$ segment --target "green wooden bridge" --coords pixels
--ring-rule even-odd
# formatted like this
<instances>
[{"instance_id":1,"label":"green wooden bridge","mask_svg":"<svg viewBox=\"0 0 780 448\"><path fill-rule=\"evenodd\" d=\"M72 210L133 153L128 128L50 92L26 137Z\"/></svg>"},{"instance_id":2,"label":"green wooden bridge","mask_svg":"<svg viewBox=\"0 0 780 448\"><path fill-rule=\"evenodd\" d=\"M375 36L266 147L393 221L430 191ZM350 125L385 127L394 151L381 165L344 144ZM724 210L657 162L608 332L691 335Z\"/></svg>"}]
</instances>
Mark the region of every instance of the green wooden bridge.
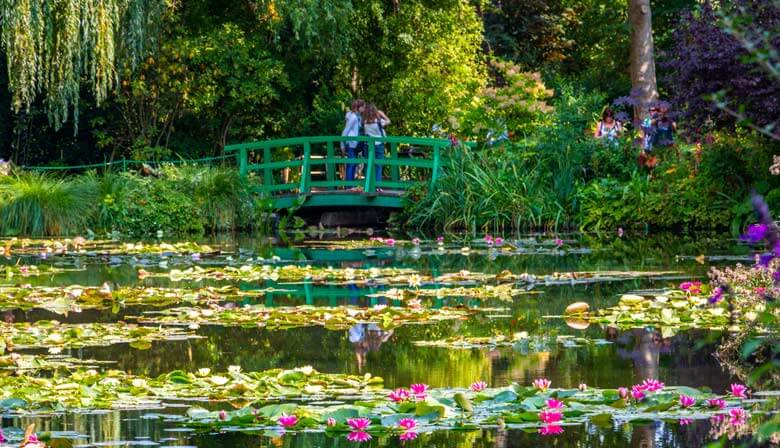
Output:
<instances>
[{"instance_id":1,"label":"green wooden bridge","mask_svg":"<svg viewBox=\"0 0 780 448\"><path fill-rule=\"evenodd\" d=\"M404 193L415 186L426 183L433 188L440 174L442 151L450 147L451 141L443 139L390 136L381 138L364 136L349 137L337 136L314 136L261 141L225 146L225 152L235 155L238 168L242 176L258 176L261 180L257 189L262 196L273 198L273 206L277 209L296 207L328 207L333 208L366 207L401 208ZM364 157L348 158L341 154L341 142L364 141L368 148ZM345 165L351 163L363 165L364 178L351 181L344 180L340 173ZM374 148L379 143L384 143L385 158L376 158ZM383 168L383 178L377 182L373 175L376 166Z\"/></svg>"}]
</instances>

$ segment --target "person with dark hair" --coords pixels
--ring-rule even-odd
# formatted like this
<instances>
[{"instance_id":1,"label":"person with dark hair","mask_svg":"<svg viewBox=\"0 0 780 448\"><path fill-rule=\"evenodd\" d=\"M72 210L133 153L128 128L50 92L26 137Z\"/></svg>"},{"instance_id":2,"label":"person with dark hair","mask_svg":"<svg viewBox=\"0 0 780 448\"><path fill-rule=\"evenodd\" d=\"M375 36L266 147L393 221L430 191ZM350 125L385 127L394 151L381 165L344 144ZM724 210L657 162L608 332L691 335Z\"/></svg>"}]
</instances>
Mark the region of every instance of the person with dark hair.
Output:
<instances>
[{"instance_id":1,"label":"person with dark hair","mask_svg":"<svg viewBox=\"0 0 780 448\"><path fill-rule=\"evenodd\" d=\"M360 99L356 99L352 101L350 109L346 114L345 119L345 126L341 135L347 137L357 136L361 134L362 122L361 113L366 103ZM357 141L347 141L341 143L342 155L345 151L348 158L355 158L358 156L359 145ZM357 168L357 164L353 163L347 163L345 170L345 180L350 181L355 180Z\"/></svg>"},{"instance_id":2,"label":"person with dark hair","mask_svg":"<svg viewBox=\"0 0 780 448\"><path fill-rule=\"evenodd\" d=\"M602 113L602 119L598 123L593 136L598 139L604 139L609 142L615 142L622 132L622 125L615 117L615 111L607 106Z\"/></svg>"},{"instance_id":3,"label":"person with dark hair","mask_svg":"<svg viewBox=\"0 0 780 448\"><path fill-rule=\"evenodd\" d=\"M658 116L654 123L655 133L654 144L663 147L674 145L674 135L677 129L677 124L668 116L668 107L664 106L661 106L658 113Z\"/></svg>"}]
</instances>

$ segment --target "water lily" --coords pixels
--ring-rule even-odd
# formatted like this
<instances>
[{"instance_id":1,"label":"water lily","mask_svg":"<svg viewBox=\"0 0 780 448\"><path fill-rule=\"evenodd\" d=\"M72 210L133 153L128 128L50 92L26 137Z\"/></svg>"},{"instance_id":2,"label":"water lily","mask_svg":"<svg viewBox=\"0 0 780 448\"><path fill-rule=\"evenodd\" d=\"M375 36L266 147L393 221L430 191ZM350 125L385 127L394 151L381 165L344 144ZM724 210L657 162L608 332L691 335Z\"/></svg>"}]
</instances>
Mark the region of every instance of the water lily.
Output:
<instances>
[{"instance_id":1,"label":"water lily","mask_svg":"<svg viewBox=\"0 0 780 448\"><path fill-rule=\"evenodd\" d=\"M220 410L218 416L219 420L223 421L227 420L227 412L224 410Z\"/></svg>"},{"instance_id":2,"label":"water lily","mask_svg":"<svg viewBox=\"0 0 780 448\"><path fill-rule=\"evenodd\" d=\"M553 409L545 409L539 412L539 418L542 422L547 423L554 423L560 421L562 418L562 414L559 410Z\"/></svg>"},{"instance_id":3,"label":"water lily","mask_svg":"<svg viewBox=\"0 0 780 448\"><path fill-rule=\"evenodd\" d=\"M397 403L406 400L410 398L411 394L407 389L403 388L399 388L394 391L390 392L388 396L391 400Z\"/></svg>"},{"instance_id":4,"label":"water lily","mask_svg":"<svg viewBox=\"0 0 780 448\"><path fill-rule=\"evenodd\" d=\"M201 256L200 253L192 253L191 256L192 261L196 262L201 260Z\"/></svg>"},{"instance_id":5,"label":"water lily","mask_svg":"<svg viewBox=\"0 0 780 448\"><path fill-rule=\"evenodd\" d=\"M501 247L499 246L503 246L504 242L504 239L500 237L496 237L494 240L495 245Z\"/></svg>"},{"instance_id":6,"label":"water lily","mask_svg":"<svg viewBox=\"0 0 780 448\"><path fill-rule=\"evenodd\" d=\"M583 391L583 392L587 390L587 384L584 383L580 383L578 387L578 390Z\"/></svg>"},{"instance_id":7,"label":"water lily","mask_svg":"<svg viewBox=\"0 0 780 448\"><path fill-rule=\"evenodd\" d=\"M747 398L747 387L741 384L735 383L734 383L730 385L730 389L731 393L734 397L741 398Z\"/></svg>"},{"instance_id":8,"label":"water lily","mask_svg":"<svg viewBox=\"0 0 780 448\"><path fill-rule=\"evenodd\" d=\"M439 236L438 238L437 236L437 244L440 245L440 246L444 244L444 238L443 236Z\"/></svg>"},{"instance_id":9,"label":"water lily","mask_svg":"<svg viewBox=\"0 0 780 448\"><path fill-rule=\"evenodd\" d=\"M364 431L369 427L371 423L370 419L363 417L358 418L353 418L347 419L347 425L351 427L355 431Z\"/></svg>"},{"instance_id":10,"label":"water lily","mask_svg":"<svg viewBox=\"0 0 780 448\"><path fill-rule=\"evenodd\" d=\"M404 418L400 420L399 419L398 426L406 430L410 430L416 428L417 424L416 422L417 421L412 418Z\"/></svg>"},{"instance_id":11,"label":"water lily","mask_svg":"<svg viewBox=\"0 0 780 448\"><path fill-rule=\"evenodd\" d=\"M337 423L335 418L331 417L329 417L326 421L326 426L331 427L335 426L336 424Z\"/></svg>"},{"instance_id":12,"label":"water lily","mask_svg":"<svg viewBox=\"0 0 780 448\"><path fill-rule=\"evenodd\" d=\"M538 378L540 379L535 379L532 383L533 386L543 392L545 392L551 385L551 381L545 378Z\"/></svg>"},{"instance_id":13,"label":"water lily","mask_svg":"<svg viewBox=\"0 0 780 448\"><path fill-rule=\"evenodd\" d=\"M730 423L733 425L740 425L745 423L747 416L747 414L745 410L741 408L735 408L729 410Z\"/></svg>"},{"instance_id":14,"label":"water lily","mask_svg":"<svg viewBox=\"0 0 780 448\"><path fill-rule=\"evenodd\" d=\"M418 435L416 432L412 431L406 431L401 434L400 433L399 439L402 441L408 441L416 439Z\"/></svg>"},{"instance_id":15,"label":"water lily","mask_svg":"<svg viewBox=\"0 0 780 448\"><path fill-rule=\"evenodd\" d=\"M232 374L239 374L241 371L241 366L235 365L230 365L232 366L228 366L228 372Z\"/></svg>"},{"instance_id":16,"label":"water lily","mask_svg":"<svg viewBox=\"0 0 780 448\"><path fill-rule=\"evenodd\" d=\"M643 400L645 397L645 390L643 387L639 386L633 386L631 392L631 396L634 400L639 401Z\"/></svg>"},{"instance_id":17,"label":"water lily","mask_svg":"<svg viewBox=\"0 0 780 448\"><path fill-rule=\"evenodd\" d=\"M395 246L396 242L394 239L390 238L389 238L385 240L385 244L386 244L391 247Z\"/></svg>"},{"instance_id":18,"label":"water lily","mask_svg":"<svg viewBox=\"0 0 780 448\"><path fill-rule=\"evenodd\" d=\"M700 294L701 290L702 282L700 281L692 281L684 282L679 285L680 289L681 289L692 294Z\"/></svg>"},{"instance_id":19,"label":"water lily","mask_svg":"<svg viewBox=\"0 0 780 448\"><path fill-rule=\"evenodd\" d=\"M419 288L421 285L422 281L422 277L418 274L411 274L408 278L408 282L410 287Z\"/></svg>"},{"instance_id":20,"label":"water lily","mask_svg":"<svg viewBox=\"0 0 780 448\"><path fill-rule=\"evenodd\" d=\"M298 422L298 417L294 415L290 415L282 414L283 415L279 417L278 422L280 425L286 428L294 427Z\"/></svg>"},{"instance_id":21,"label":"water lily","mask_svg":"<svg viewBox=\"0 0 780 448\"><path fill-rule=\"evenodd\" d=\"M486 389L487 387L487 383L483 381L478 381L473 383L472 383L470 387L473 392L480 392Z\"/></svg>"},{"instance_id":22,"label":"water lily","mask_svg":"<svg viewBox=\"0 0 780 448\"><path fill-rule=\"evenodd\" d=\"M371 435L369 433L361 431L357 431L351 432L346 437L348 441L355 442L366 442L372 439Z\"/></svg>"},{"instance_id":23,"label":"water lily","mask_svg":"<svg viewBox=\"0 0 780 448\"><path fill-rule=\"evenodd\" d=\"M430 388L427 384L412 384L410 387L411 392L418 400L422 400L425 399L427 390Z\"/></svg>"},{"instance_id":24,"label":"water lily","mask_svg":"<svg viewBox=\"0 0 780 448\"><path fill-rule=\"evenodd\" d=\"M714 399L708 399L706 402L709 407L717 408L721 410L725 408L726 404L725 400L718 398Z\"/></svg>"},{"instance_id":25,"label":"water lily","mask_svg":"<svg viewBox=\"0 0 780 448\"><path fill-rule=\"evenodd\" d=\"M547 408L552 409L561 409L565 406L563 402L559 400L550 398L552 399L550 399L546 400L546 404Z\"/></svg>"},{"instance_id":26,"label":"water lily","mask_svg":"<svg viewBox=\"0 0 780 448\"><path fill-rule=\"evenodd\" d=\"M665 387L664 383L654 379L645 379L642 384L643 388L649 392L657 392L661 390Z\"/></svg>"},{"instance_id":27,"label":"water lily","mask_svg":"<svg viewBox=\"0 0 780 448\"><path fill-rule=\"evenodd\" d=\"M421 244L421 240L418 238L416 237L411 240L413 245L415 246L419 246Z\"/></svg>"},{"instance_id":28,"label":"water lily","mask_svg":"<svg viewBox=\"0 0 780 448\"><path fill-rule=\"evenodd\" d=\"M692 421L691 419L683 418L678 421L678 423L682 426L686 426L692 423Z\"/></svg>"},{"instance_id":29,"label":"water lily","mask_svg":"<svg viewBox=\"0 0 780 448\"><path fill-rule=\"evenodd\" d=\"M542 426L539 430L539 435L558 435L564 432L563 428L559 425L551 424Z\"/></svg>"},{"instance_id":30,"label":"water lily","mask_svg":"<svg viewBox=\"0 0 780 448\"><path fill-rule=\"evenodd\" d=\"M686 408L693 406L696 403L696 399L690 396L684 395L685 394L680 394L679 399L679 403L681 407Z\"/></svg>"},{"instance_id":31,"label":"water lily","mask_svg":"<svg viewBox=\"0 0 780 448\"><path fill-rule=\"evenodd\" d=\"M617 389L620 397L620 398L625 399L629 396L629 390L625 387L620 387Z\"/></svg>"},{"instance_id":32,"label":"water lily","mask_svg":"<svg viewBox=\"0 0 780 448\"><path fill-rule=\"evenodd\" d=\"M562 239L557 238L554 240L554 244L558 247L564 246L563 245L564 243Z\"/></svg>"},{"instance_id":33,"label":"water lily","mask_svg":"<svg viewBox=\"0 0 780 448\"><path fill-rule=\"evenodd\" d=\"M6 439L3 431L1 427L0 429L0 443L5 443Z\"/></svg>"}]
</instances>

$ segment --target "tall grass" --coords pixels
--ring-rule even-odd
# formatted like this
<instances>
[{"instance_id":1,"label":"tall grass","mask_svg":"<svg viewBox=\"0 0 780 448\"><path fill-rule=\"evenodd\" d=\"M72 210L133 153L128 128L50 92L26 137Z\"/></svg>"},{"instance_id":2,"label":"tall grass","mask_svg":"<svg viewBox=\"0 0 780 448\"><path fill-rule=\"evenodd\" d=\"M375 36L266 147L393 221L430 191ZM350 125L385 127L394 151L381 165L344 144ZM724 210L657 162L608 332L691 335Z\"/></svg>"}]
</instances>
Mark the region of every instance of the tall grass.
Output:
<instances>
[{"instance_id":1,"label":"tall grass","mask_svg":"<svg viewBox=\"0 0 780 448\"><path fill-rule=\"evenodd\" d=\"M86 177L70 178L61 178L51 175L33 172L18 172L0 179L0 232L6 235L13 234L21 234L34 236L59 235L73 234L85 231L96 209L98 196L96 183L93 178Z\"/></svg>"}]
</instances>

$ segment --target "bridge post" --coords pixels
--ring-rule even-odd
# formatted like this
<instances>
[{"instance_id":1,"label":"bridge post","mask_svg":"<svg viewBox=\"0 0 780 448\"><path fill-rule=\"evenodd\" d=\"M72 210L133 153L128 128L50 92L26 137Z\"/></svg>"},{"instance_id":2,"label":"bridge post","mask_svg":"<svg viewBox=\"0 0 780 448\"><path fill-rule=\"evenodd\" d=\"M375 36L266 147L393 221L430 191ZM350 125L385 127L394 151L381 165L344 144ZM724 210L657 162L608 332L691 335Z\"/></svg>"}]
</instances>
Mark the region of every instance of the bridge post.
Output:
<instances>
[{"instance_id":1,"label":"bridge post","mask_svg":"<svg viewBox=\"0 0 780 448\"><path fill-rule=\"evenodd\" d=\"M263 170L263 183L264 187L269 187L273 186L273 175L271 167L266 166L272 162L271 149L268 143L262 146L263 152L263 164L266 165Z\"/></svg>"},{"instance_id":2,"label":"bridge post","mask_svg":"<svg viewBox=\"0 0 780 448\"><path fill-rule=\"evenodd\" d=\"M433 163L431 177L431 182L429 192L432 192L438 179L439 172L440 168L440 147L437 143L433 147Z\"/></svg>"},{"instance_id":3,"label":"bridge post","mask_svg":"<svg viewBox=\"0 0 780 448\"><path fill-rule=\"evenodd\" d=\"M311 143L307 141L303 143L304 151L302 167L301 172L301 177L299 191L300 194L308 194L310 191L310 180L311 173L310 169L311 147Z\"/></svg>"},{"instance_id":4,"label":"bridge post","mask_svg":"<svg viewBox=\"0 0 780 448\"><path fill-rule=\"evenodd\" d=\"M331 139L326 143L327 153L326 157L328 161L326 164L326 179L329 183L333 183L335 180L336 165L331 161L335 158L334 143ZM335 187L328 187L329 190L333 190Z\"/></svg>"},{"instance_id":5,"label":"bridge post","mask_svg":"<svg viewBox=\"0 0 780 448\"><path fill-rule=\"evenodd\" d=\"M239 167L239 173L241 177L246 177L248 173L248 153L246 148L242 147L236 154L238 167Z\"/></svg>"},{"instance_id":6,"label":"bridge post","mask_svg":"<svg viewBox=\"0 0 780 448\"><path fill-rule=\"evenodd\" d=\"M394 164L391 167L391 180L394 182L398 182L400 179L400 170L398 165ZM394 142L390 144L390 159L394 161L398 161L398 143Z\"/></svg>"},{"instance_id":7,"label":"bridge post","mask_svg":"<svg viewBox=\"0 0 780 448\"><path fill-rule=\"evenodd\" d=\"M375 162L376 144L377 142L372 140L367 146L368 148L368 161L365 172L365 184L364 193L375 193Z\"/></svg>"}]
</instances>

